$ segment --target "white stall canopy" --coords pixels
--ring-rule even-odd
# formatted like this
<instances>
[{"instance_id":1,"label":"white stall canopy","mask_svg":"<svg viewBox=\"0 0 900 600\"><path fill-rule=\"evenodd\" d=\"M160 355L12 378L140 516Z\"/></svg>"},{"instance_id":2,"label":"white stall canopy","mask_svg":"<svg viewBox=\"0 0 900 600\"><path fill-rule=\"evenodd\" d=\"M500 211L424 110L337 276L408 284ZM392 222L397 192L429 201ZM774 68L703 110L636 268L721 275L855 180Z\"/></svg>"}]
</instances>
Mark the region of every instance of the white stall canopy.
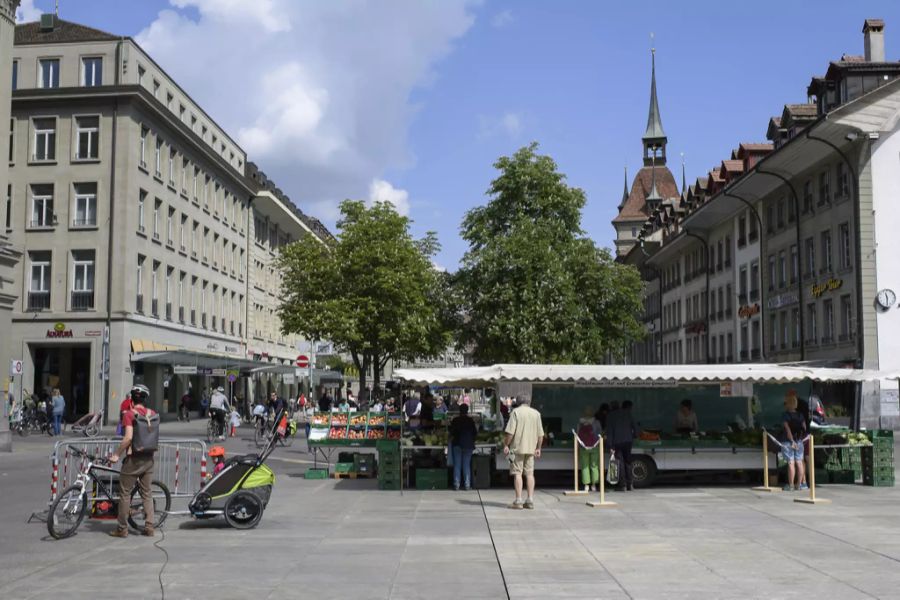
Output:
<instances>
[{"instance_id":1,"label":"white stall canopy","mask_svg":"<svg viewBox=\"0 0 900 600\"><path fill-rule=\"evenodd\" d=\"M888 373L872 370L814 367L795 364L722 364L700 365L544 365L502 364L480 367L418 369L395 369L394 377L411 384L465 387L481 387L501 382L529 382L533 383L634 385L644 383L650 386L683 383L751 382L760 383L788 383L809 380L823 382L863 382L899 378L900 373Z\"/></svg>"}]
</instances>

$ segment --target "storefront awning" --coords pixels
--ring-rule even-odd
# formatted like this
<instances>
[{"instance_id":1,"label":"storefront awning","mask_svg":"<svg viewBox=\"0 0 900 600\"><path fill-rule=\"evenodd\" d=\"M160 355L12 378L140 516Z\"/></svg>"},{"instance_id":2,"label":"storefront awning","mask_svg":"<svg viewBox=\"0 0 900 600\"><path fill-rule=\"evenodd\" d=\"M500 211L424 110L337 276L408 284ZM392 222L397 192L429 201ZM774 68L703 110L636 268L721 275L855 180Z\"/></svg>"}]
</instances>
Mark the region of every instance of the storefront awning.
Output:
<instances>
[{"instance_id":1,"label":"storefront awning","mask_svg":"<svg viewBox=\"0 0 900 600\"><path fill-rule=\"evenodd\" d=\"M859 382L900 378L900 373L888 373L872 370L845 369L774 364L656 365L541 365L500 364L483 367L421 369L395 369L394 376L399 380L418 385L449 385L465 387L475 387L502 382L556 383L563 384L591 383L644 382L650 384L700 382L725 382L788 383L809 380L824 382L844 381Z\"/></svg>"},{"instance_id":2,"label":"storefront awning","mask_svg":"<svg viewBox=\"0 0 900 600\"><path fill-rule=\"evenodd\" d=\"M181 366L195 366L199 368L224 369L237 369L243 372L249 372L261 366L261 362L228 355L204 352L197 352L186 350L168 350L164 351L152 351L136 352L132 354L132 361Z\"/></svg>"},{"instance_id":3,"label":"storefront awning","mask_svg":"<svg viewBox=\"0 0 900 600\"><path fill-rule=\"evenodd\" d=\"M257 367L251 370L252 373L290 374L296 374L297 367L291 365L275 364L268 364L262 365L255 363ZM313 380L321 382L332 381L343 382L343 377L340 372L323 369L313 369ZM300 369L301 375L305 377L308 373L308 369Z\"/></svg>"}]
</instances>

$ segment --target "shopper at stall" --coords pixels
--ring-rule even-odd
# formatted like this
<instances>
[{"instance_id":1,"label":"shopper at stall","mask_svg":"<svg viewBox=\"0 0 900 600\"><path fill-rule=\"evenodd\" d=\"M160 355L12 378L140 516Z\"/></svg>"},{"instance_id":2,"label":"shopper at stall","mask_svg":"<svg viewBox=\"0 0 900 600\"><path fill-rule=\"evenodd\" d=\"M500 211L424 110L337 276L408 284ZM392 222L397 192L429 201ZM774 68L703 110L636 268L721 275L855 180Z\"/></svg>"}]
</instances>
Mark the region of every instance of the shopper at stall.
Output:
<instances>
[{"instance_id":1,"label":"shopper at stall","mask_svg":"<svg viewBox=\"0 0 900 600\"><path fill-rule=\"evenodd\" d=\"M454 480L454 489L458 491L462 482L465 490L471 490L471 465L477 434L477 427L474 420L468 414L468 406L463 404L460 408L460 414L452 420L449 428L450 444L453 458Z\"/></svg>"},{"instance_id":2,"label":"shopper at stall","mask_svg":"<svg viewBox=\"0 0 900 600\"><path fill-rule=\"evenodd\" d=\"M436 396L434 400L434 407L433 412L436 417L440 416L442 417L447 414L447 407L443 400L442 396Z\"/></svg>"},{"instance_id":3,"label":"shopper at stall","mask_svg":"<svg viewBox=\"0 0 900 600\"><path fill-rule=\"evenodd\" d=\"M530 406L530 396L520 395L515 398L518 407L512 411L505 430L503 451L506 456L512 455L510 470L514 477L514 484L516 496L514 502L508 506L512 509L533 509L534 483L534 460L541 457L541 448L544 434L540 413ZM523 498L523 474L525 479L527 497Z\"/></svg>"},{"instance_id":4,"label":"shopper at stall","mask_svg":"<svg viewBox=\"0 0 900 600\"><path fill-rule=\"evenodd\" d=\"M677 433L688 434L698 432L699 428L697 416L693 409L691 399L683 399L676 414L674 422L674 428Z\"/></svg>"},{"instance_id":5,"label":"shopper at stall","mask_svg":"<svg viewBox=\"0 0 900 600\"><path fill-rule=\"evenodd\" d=\"M783 434L781 453L788 466L788 480L783 489L787 491L808 489L805 479L804 454L804 440L807 431L805 418L798 410L798 399L795 391L791 390L786 395L784 403L785 411L782 416Z\"/></svg>"},{"instance_id":6,"label":"shopper at stall","mask_svg":"<svg viewBox=\"0 0 900 600\"><path fill-rule=\"evenodd\" d=\"M65 400L60 391L59 388L53 388L51 400L52 406L53 431L56 436L61 435L61 428L62 420L66 405Z\"/></svg>"},{"instance_id":7,"label":"shopper at stall","mask_svg":"<svg viewBox=\"0 0 900 600\"><path fill-rule=\"evenodd\" d=\"M599 436L605 432L607 417L610 411L609 405L605 403L602 403L594 414L594 427L595 433Z\"/></svg>"},{"instance_id":8,"label":"shopper at stall","mask_svg":"<svg viewBox=\"0 0 900 600\"><path fill-rule=\"evenodd\" d=\"M578 459L581 470L581 479L585 491L595 491L599 484L599 450L595 447L599 439L594 427L596 420L590 407L586 407L582 417L579 421L577 433L580 443L578 449Z\"/></svg>"},{"instance_id":9,"label":"shopper at stall","mask_svg":"<svg viewBox=\"0 0 900 600\"><path fill-rule=\"evenodd\" d=\"M421 422L422 403L418 392L415 392L406 402L403 408L409 429L412 431L419 429Z\"/></svg>"},{"instance_id":10,"label":"shopper at stall","mask_svg":"<svg viewBox=\"0 0 900 600\"><path fill-rule=\"evenodd\" d=\"M624 471L624 476L620 476L619 485L615 488L619 491L633 490L632 457L632 445L637 433L631 410L633 404L629 399L622 403L621 407L613 410L608 414L606 433L608 442Z\"/></svg>"}]
</instances>

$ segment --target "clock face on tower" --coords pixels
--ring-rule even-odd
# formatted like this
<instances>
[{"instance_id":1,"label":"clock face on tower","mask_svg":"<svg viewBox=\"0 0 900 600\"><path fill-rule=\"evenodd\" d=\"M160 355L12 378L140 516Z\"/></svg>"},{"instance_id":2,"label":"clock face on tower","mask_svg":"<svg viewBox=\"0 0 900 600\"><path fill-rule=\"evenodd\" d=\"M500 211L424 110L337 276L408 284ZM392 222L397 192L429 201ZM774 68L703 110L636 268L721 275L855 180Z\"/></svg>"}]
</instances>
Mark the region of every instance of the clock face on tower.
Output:
<instances>
[{"instance_id":1,"label":"clock face on tower","mask_svg":"<svg viewBox=\"0 0 900 600\"><path fill-rule=\"evenodd\" d=\"M896 295L893 290L885 288L877 292L876 301L879 307L886 310L894 306L896 299Z\"/></svg>"}]
</instances>

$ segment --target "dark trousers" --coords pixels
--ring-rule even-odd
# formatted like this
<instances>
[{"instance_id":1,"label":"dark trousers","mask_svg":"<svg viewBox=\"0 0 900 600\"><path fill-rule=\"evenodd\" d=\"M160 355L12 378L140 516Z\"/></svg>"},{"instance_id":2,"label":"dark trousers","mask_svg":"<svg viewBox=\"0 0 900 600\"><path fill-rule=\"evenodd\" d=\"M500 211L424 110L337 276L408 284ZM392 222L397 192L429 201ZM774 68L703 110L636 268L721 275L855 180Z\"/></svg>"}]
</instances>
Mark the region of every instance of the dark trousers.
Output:
<instances>
[{"instance_id":1,"label":"dark trousers","mask_svg":"<svg viewBox=\"0 0 900 600\"><path fill-rule=\"evenodd\" d=\"M632 463L632 442L628 442L613 445L616 457L620 460L621 468L620 477L618 486L621 487L624 485L630 486L633 484Z\"/></svg>"}]
</instances>

